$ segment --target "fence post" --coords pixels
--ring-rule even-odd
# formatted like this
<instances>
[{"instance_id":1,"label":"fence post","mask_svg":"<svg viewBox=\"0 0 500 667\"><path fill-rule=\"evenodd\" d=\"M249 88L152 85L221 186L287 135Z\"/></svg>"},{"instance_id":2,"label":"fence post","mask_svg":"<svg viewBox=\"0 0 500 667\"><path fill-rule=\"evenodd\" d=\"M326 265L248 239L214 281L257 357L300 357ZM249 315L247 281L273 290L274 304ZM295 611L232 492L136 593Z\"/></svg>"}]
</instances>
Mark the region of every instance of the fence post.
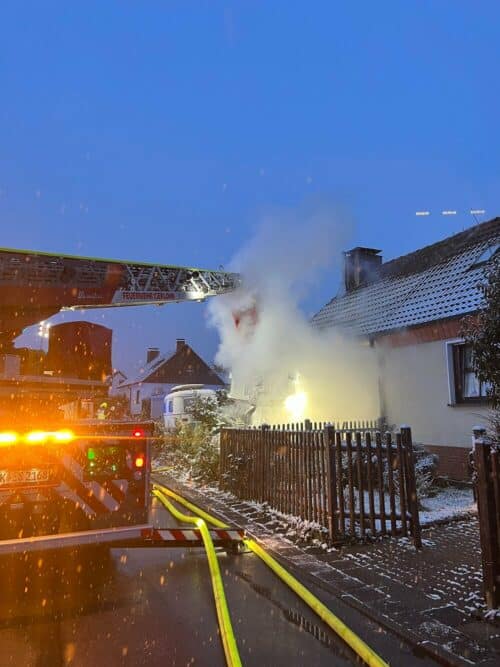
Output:
<instances>
[{"instance_id":1,"label":"fence post","mask_svg":"<svg viewBox=\"0 0 500 667\"><path fill-rule=\"evenodd\" d=\"M406 458L407 464L406 468L407 480L406 488L408 489L408 507L410 511L412 534L415 547L418 549L422 548L421 531L420 527L418 503L415 478L415 466L411 432L411 428L407 426L401 426L401 434L402 440L406 453Z\"/></svg>"},{"instance_id":2,"label":"fence post","mask_svg":"<svg viewBox=\"0 0 500 667\"><path fill-rule=\"evenodd\" d=\"M474 501L477 505L477 477L475 459L475 447L476 441L481 440L486 436L486 427L482 425L475 425L472 429L472 445L469 457L469 462L471 473L473 491L473 495Z\"/></svg>"},{"instance_id":3,"label":"fence post","mask_svg":"<svg viewBox=\"0 0 500 667\"><path fill-rule=\"evenodd\" d=\"M500 574L499 547L497 540L496 512L493 483L490 472L490 466L491 446L480 436L485 434L479 430L475 432L474 445L474 454L477 479L477 493L483 576L484 595L488 608L496 608L500 603L500 591L499 578Z\"/></svg>"},{"instance_id":4,"label":"fence post","mask_svg":"<svg viewBox=\"0 0 500 667\"><path fill-rule=\"evenodd\" d=\"M220 445L219 468L219 485L222 490L226 490L225 488L225 484L226 460L227 453L226 440L226 433L225 428L221 428L220 437Z\"/></svg>"},{"instance_id":5,"label":"fence post","mask_svg":"<svg viewBox=\"0 0 500 667\"><path fill-rule=\"evenodd\" d=\"M337 480L335 450L335 430L333 426L328 425L324 427L324 439L326 459L326 471L327 479L326 488L327 514L328 528L330 543L333 543L337 535L338 530L337 517Z\"/></svg>"},{"instance_id":6,"label":"fence post","mask_svg":"<svg viewBox=\"0 0 500 667\"><path fill-rule=\"evenodd\" d=\"M350 533L351 537L355 537L356 533L355 506L354 484L353 465L352 433L349 429L346 434L347 469L349 504L349 509Z\"/></svg>"},{"instance_id":7,"label":"fence post","mask_svg":"<svg viewBox=\"0 0 500 667\"><path fill-rule=\"evenodd\" d=\"M364 484L364 477L363 454L361 432L356 431L355 436L356 446L357 468L358 502L359 500L359 515L360 535L362 539L365 537L365 507Z\"/></svg>"}]
</instances>

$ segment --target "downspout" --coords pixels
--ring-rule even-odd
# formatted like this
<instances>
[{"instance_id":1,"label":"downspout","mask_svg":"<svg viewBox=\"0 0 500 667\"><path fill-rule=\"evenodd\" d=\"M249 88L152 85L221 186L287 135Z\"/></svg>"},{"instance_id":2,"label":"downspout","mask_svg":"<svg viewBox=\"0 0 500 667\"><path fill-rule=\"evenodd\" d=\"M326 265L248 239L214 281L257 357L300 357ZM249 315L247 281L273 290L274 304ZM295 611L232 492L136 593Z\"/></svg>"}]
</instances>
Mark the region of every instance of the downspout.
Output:
<instances>
[{"instance_id":1,"label":"downspout","mask_svg":"<svg viewBox=\"0 0 500 667\"><path fill-rule=\"evenodd\" d=\"M385 387L385 353L382 347L376 345L376 338L370 338L370 347L374 349L377 362L377 383L379 407L379 421L381 425L388 425L387 406Z\"/></svg>"}]
</instances>

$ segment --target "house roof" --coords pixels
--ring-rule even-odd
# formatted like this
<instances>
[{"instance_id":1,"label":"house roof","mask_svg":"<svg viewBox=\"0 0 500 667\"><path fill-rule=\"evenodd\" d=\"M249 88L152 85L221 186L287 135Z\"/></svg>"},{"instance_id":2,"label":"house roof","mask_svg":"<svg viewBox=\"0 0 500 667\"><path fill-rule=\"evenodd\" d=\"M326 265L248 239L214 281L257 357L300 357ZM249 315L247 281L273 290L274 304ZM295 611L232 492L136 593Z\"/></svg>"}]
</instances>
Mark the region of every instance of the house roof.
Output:
<instances>
[{"instance_id":1,"label":"house roof","mask_svg":"<svg viewBox=\"0 0 500 667\"><path fill-rule=\"evenodd\" d=\"M143 366L139 374L121 384L120 387L133 385L141 383L170 384L176 385L197 383L199 384L225 386L224 382L217 374L189 345L183 342L174 352L159 355Z\"/></svg>"},{"instance_id":2,"label":"house roof","mask_svg":"<svg viewBox=\"0 0 500 667\"><path fill-rule=\"evenodd\" d=\"M334 298L321 309L312 319L313 326L320 329L338 327L358 335L371 335L411 326L464 315L475 311L481 306L482 295L478 287L484 269L485 251L493 251L496 244L500 244L500 217L480 224L465 231L406 255L382 264L371 282Z\"/></svg>"},{"instance_id":3,"label":"house roof","mask_svg":"<svg viewBox=\"0 0 500 667\"><path fill-rule=\"evenodd\" d=\"M120 384L121 387L134 384L146 382L153 372L176 354L177 353L171 351L167 353L161 354L142 366L140 372L134 377L128 379Z\"/></svg>"}]
</instances>

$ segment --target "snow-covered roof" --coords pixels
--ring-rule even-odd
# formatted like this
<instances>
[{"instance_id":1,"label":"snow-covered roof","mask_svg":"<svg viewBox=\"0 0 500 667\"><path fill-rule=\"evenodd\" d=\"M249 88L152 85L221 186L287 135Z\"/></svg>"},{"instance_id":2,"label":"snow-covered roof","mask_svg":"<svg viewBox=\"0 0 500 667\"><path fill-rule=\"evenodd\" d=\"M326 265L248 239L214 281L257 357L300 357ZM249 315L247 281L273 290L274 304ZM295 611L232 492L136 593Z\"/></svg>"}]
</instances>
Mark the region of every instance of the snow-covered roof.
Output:
<instances>
[{"instance_id":1,"label":"snow-covered roof","mask_svg":"<svg viewBox=\"0 0 500 667\"><path fill-rule=\"evenodd\" d=\"M339 327L357 335L372 335L411 326L464 315L476 311L481 305L482 295L477 286L483 274L485 263L498 248L500 241L500 218L495 218L437 243L381 265L374 279L369 283L335 297L312 318L312 325L320 329Z\"/></svg>"},{"instance_id":2,"label":"snow-covered roof","mask_svg":"<svg viewBox=\"0 0 500 667\"><path fill-rule=\"evenodd\" d=\"M175 350L165 354L160 354L144 365L140 370L136 377L128 379L119 386L122 387L147 382L150 375L175 354Z\"/></svg>"},{"instance_id":3,"label":"snow-covered roof","mask_svg":"<svg viewBox=\"0 0 500 667\"><path fill-rule=\"evenodd\" d=\"M195 384L225 386L224 381L183 339L178 339L175 351L165 354L160 354L144 365L136 376L120 384L120 388L140 384L168 385Z\"/></svg>"}]
</instances>

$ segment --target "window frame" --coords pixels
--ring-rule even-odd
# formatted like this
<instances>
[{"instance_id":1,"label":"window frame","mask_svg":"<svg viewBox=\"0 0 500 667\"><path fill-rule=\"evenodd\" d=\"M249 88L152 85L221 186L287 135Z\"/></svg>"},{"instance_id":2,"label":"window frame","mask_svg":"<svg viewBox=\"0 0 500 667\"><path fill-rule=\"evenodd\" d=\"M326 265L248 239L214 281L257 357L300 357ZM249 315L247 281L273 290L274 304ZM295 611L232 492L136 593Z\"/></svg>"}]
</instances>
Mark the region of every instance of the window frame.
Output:
<instances>
[{"instance_id":1,"label":"window frame","mask_svg":"<svg viewBox=\"0 0 500 667\"><path fill-rule=\"evenodd\" d=\"M482 404L484 405L488 403L489 399L487 395L482 395L471 397L463 396L463 384L462 379L465 373L463 366L463 351L468 345L464 339L457 339L446 342L446 348L449 395L449 405L453 406L460 405ZM479 380L480 393L484 383Z\"/></svg>"}]
</instances>

